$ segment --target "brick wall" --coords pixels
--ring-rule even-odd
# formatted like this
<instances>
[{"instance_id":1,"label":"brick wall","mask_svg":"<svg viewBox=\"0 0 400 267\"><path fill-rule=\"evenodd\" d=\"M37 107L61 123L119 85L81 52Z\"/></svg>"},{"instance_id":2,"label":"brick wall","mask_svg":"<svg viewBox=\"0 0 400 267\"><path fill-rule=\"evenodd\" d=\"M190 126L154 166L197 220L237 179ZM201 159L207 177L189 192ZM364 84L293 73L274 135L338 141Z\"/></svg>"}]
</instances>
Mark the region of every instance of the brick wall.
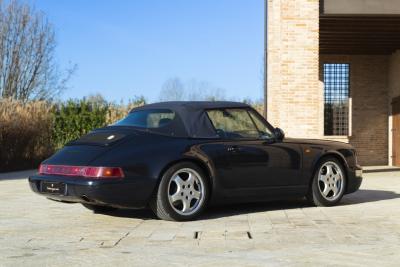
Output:
<instances>
[{"instance_id":1,"label":"brick wall","mask_svg":"<svg viewBox=\"0 0 400 267\"><path fill-rule=\"evenodd\" d=\"M350 94L352 102L352 109L351 113L352 119L352 135L349 139L350 143L357 149L361 165L388 165L388 80L389 56L374 56L322 55L320 57L321 80L323 80L322 75L322 67L324 63L350 63Z\"/></svg>"},{"instance_id":2,"label":"brick wall","mask_svg":"<svg viewBox=\"0 0 400 267\"><path fill-rule=\"evenodd\" d=\"M280 127L286 132L287 136L296 137L321 137L323 129L323 92L318 77L319 35L319 0L305 0L301 1L285 0L268 0L268 75L267 112L268 120L275 126Z\"/></svg>"},{"instance_id":3,"label":"brick wall","mask_svg":"<svg viewBox=\"0 0 400 267\"><path fill-rule=\"evenodd\" d=\"M400 50L397 50L396 53L395 53L390 56L389 63L389 101L390 103L394 97L400 96Z\"/></svg>"},{"instance_id":4,"label":"brick wall","mask_svg":"<svg viewBox=\"0 0 400 267\"><path fill-rule=\"evenodd\" d=\"M323 138L324 106L324 99L322 69L322 63L350 63L352 108L351 113L351 129L352 135L348 138L333 138L342 141L348 141L358 149L360 164L365 165L388 165L388 148L390 140L388 132L389 96L388 89L389 60L390 56L381 56L319 55L319 0L268 0L268 66L267 113L268 119L273 125L284 129L289 137ZM392 56L391 65L393 65L392 84L398 84L399 86L393 85L394 90L400 90L400 71L400 51L397 56Z\"/></svg>"}]
</instances>

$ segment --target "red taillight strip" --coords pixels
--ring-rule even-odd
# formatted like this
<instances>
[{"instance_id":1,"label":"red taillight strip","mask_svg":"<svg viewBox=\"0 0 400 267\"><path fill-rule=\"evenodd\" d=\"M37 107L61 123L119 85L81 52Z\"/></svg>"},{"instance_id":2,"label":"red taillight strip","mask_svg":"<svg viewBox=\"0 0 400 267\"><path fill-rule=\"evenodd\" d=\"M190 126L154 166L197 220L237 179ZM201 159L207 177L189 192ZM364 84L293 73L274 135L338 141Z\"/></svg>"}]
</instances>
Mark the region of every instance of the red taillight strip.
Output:
<instances>
[{"instance_id":1,"label":"red taillight strip","mask_svg":"<svg viewBox=\"0 0 400 267\"><path fill-rule=\"evenodd\" d=\"M101 179L106 178L124 178L124 173L121 167L108 167L86 166L77 166L59 165L55 165L41 164L39 168L39 174L51 175L74 176L89 178Z\"/></svg>"}]
</instances>

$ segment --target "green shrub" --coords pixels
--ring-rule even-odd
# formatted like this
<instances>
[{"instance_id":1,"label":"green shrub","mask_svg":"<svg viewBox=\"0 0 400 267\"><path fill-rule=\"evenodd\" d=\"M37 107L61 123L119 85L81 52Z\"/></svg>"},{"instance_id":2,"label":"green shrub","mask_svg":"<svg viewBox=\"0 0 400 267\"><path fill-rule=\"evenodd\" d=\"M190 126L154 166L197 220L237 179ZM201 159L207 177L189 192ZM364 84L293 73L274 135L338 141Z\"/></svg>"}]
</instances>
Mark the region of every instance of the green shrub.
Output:
<instances>
[{"instance_id":1,"label":"green shrub","mask_svg":"<svg viewBox=\"0 0 400 267\"><path fill-rule=\"evenodd\" d=\"M145 104L145 101L143 97L138 97L128 102L128 104L122 104L108 103L99 96L94 96L80 100L68 100L67 102L55 104L52 112L53 119L52 142L56 150L62 147L70 141L78 138L94 129L109 125L126 116L127 114L132 108Z\"/></svg>"},{"instance_id":2,"label":"green shrub","mask_svg":"<svg viewBox=\"0 0 400 267\"><path fill-rule=\"evenodd\" d=\"M55 105L52 111L53 118L52 139L55 149L59 149L68 142L76 139L96 128L102 127L106 125L106 117L108 113L108 105L90 102L85 99L81 100L69 100L66 102Z\"/></svg>"}]
</instances>

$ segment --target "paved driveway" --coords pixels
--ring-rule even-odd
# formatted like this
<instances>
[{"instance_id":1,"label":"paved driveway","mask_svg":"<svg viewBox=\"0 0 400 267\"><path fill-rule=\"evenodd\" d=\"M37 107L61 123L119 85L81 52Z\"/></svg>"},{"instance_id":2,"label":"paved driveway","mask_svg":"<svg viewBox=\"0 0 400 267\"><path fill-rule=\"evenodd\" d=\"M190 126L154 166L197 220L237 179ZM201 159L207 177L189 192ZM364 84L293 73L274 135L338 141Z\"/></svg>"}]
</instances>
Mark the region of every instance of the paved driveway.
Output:
<instances>
[{"instance_id":1,"label":"paved driveway","mask_svg":"<svg viewBox=\"0 0 400 267\"><path fill-rule=\"evenodd\" d=\"M5 180L5 175L0 175L0 266L74 266L78 265L115 266L145 266L149 265L168 266L306 266L312 265L351 266L400 266L400 172L367 174L360 191L344 198L341 206L329 208L308 207L304 201L291 201L212 208L199 221L180 223L166 222L155 219L150 211L121 211L110 214L95 214L78 204L65 204L51 201L30 192L25 179L18 179L18 173Z\"/></svg>"}]
</instances>

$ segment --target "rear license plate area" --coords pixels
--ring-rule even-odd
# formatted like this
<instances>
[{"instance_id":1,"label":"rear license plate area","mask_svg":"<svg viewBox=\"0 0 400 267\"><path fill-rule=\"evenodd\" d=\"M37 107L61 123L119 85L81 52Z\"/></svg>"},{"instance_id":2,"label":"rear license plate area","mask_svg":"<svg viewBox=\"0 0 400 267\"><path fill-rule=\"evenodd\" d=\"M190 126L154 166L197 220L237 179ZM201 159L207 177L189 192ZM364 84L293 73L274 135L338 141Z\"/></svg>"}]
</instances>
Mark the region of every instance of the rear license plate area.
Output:
<instances>
[{"instance_id":1,"label":"rear license plate area","mask_svg":"<svg viewBox=\"0 0 400 267\"><path fill-rule=\"evenodd\" d=\"M55 182L49 182L43 181L41 184L41 189L40 191L44 193L59 195L65 195L66 191L66 185L65 183Z\"/></svg>"}]
</instances>

